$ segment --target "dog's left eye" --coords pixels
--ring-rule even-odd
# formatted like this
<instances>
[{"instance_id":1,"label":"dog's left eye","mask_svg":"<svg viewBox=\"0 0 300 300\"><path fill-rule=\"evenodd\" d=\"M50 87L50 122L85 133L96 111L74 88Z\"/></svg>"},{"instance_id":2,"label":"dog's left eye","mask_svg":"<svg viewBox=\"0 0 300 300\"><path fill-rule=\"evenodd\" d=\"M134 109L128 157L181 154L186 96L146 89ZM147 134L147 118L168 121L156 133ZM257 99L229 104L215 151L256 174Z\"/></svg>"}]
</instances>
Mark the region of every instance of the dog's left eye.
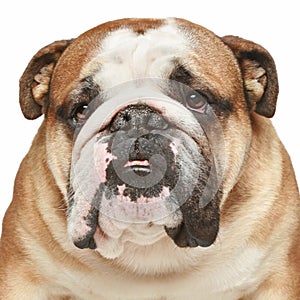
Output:
<instances>
[{"instance_id":1,"label":"dog's left eye","mask_svg":"<svg viewBox=\"0 0 300 300\"><path fill-rule=\"evenodd\" d=\"M201 108L207 104L207 97L197 91L191 91L193 92L189 92L186 96L186 103L187 107L191 109L196 110Z\"/></svg>"}]
</instances>

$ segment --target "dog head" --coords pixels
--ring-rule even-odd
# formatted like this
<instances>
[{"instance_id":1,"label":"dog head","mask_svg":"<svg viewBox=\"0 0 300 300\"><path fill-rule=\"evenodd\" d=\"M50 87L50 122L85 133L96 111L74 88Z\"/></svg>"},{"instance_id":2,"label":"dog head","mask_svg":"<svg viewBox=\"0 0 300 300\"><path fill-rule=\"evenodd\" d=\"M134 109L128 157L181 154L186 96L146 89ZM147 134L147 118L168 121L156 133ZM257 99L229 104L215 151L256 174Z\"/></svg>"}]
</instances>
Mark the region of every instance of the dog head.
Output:
<instances>
[{"instance_id":1,"label":"dog head","mask_svg":"<svg viewBox=\"0 0 300 300\"><path fill-rule=\"evenodd\" d=\"M265 49L254 43L237 37L229 36L221 38L201 26L179 19L154 20L150 19L125 19L103 24L70 41L59 41L45 47L35 55L21 78L20 101L25 118L34 119L44 114L45 137L48 163L57 183L65 198L68 210L67 218L69 234L76 247L96 249L105 257L118 257L122 252L126 242L142 245L152 244L164 238L171 238L180 247L211 246L218 234L221 207L240 173L251 142L251 115L255 113L269 118L274 115L278 90L276 70L273 60Z\"/></svg>"}]
</instances>

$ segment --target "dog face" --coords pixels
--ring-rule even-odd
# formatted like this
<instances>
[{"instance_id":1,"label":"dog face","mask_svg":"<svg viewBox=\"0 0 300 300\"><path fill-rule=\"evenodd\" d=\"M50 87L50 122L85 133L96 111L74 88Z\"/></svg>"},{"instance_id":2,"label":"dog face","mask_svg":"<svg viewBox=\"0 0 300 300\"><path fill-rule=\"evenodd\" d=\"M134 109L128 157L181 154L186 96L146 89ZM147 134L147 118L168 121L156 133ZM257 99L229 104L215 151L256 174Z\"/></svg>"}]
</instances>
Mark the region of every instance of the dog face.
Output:
<instances>
[{"instance_id":1,"label":"dog face","mask_svg":"<svg viewBox=\"0 0 300 300\"><path fill-rule=\"evenodd\" d=\"M180 247L208 247L215 241L219 229L221 208L240 173L251 142L251 117L254 113L269 117L274 114L278 89L274 62L265 49L251 42L232 36L220 38L204 28L184 20L175 19L159 20L128 19L103 24L85 33L74 40L56 42L40 50L32 60L21 80L21 104L25 117L32 119L45 113L46 143L48 164L65 198L68 210L67 223L69 236L77 247L96 249L104 256L110 258L118 257L123 251L126 242L142 245L148 245L169 237Z\"/></svg>"}]
</instances>

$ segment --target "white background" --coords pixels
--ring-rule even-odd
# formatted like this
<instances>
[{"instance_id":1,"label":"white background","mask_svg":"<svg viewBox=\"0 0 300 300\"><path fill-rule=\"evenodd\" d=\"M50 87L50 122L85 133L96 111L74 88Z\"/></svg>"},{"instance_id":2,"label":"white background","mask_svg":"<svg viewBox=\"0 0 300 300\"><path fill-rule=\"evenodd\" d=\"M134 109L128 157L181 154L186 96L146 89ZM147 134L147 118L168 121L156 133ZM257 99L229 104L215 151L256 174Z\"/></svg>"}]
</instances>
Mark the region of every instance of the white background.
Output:
<instances>
[{"instance_id":1,"label":"white background","mask_svg":"<svg viewBox=\"0 0 300 300\"><path fill-rule=\"evenodd\" d=\"M87 0L75 1L35 1L31 0L21 1L1 1L0 8L1 52L1 89L0 93L1 101L0 123L1 137L0 174L0 221L12 197L14 178L21 160L26 153L37 130L42 118L35 121L29 121L23 118L18 102L18 80L32 56L41 48L55 40L72 38L77 36L88 29L106 21L127 17L169 17L174 16L188 19L210 29L220 36L231 34L240 36L254 41L264 46L273 56L277 65L280 85L280 92L276 114L273 121L278 133L289 152L299 181L300 177L300 140L299 136L300 124L300 94L300 79L299 75L300 65L299 52L300 54L299 35L300 22L299 17L299 4L294 0L276 1L253 0L249 1L216 1L212 0L200 1L161 1L153 0L135 1L127 0L119 1L111 0L91 1Z\"/></svg>"}]
</instances>

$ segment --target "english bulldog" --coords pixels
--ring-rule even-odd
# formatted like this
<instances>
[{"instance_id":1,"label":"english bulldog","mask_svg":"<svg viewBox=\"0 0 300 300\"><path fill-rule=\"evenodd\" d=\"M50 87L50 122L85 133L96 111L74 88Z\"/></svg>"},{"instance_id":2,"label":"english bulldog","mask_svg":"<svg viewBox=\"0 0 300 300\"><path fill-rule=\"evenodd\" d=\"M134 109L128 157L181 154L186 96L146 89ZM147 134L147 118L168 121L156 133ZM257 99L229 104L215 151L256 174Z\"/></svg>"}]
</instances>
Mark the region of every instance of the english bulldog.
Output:
<instances>
[{"instance_id":1,"label":"english bulldog","mask_svg":"<svg viewBox=\"0 0 300 300\"><path fill-rule=\"evenodd\" d=\"M182 19L123 19L102 24L84 33L75 39L57 41L43 48L33 57L20 80L20 106L25 117L33 120L44 114L44 120L16 176L13 200L4 217L0 253L0 298L4 300L80 299L85 300L178 300L189 299L222 300L270 299L275 300L300 299L300 199L292 164L270 121L275 112L278 89L276 67L270 54L258 44L235 36L219 37L207 29Z\"/></svg>"}]
</instances>

